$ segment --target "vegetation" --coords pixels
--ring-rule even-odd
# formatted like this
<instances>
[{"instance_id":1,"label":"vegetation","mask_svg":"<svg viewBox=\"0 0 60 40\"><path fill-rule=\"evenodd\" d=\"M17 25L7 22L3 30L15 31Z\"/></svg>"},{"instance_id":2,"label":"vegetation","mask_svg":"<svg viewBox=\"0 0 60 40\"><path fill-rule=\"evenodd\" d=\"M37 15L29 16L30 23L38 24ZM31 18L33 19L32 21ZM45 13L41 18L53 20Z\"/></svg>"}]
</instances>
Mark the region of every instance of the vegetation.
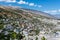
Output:
<instances>
[{"instance_id":1,"label":"vegetation","mask_svg":"<svg viewBox=\"0 0 60 40\"><path fill-rule=\"evenodd\" d=\"M46 40L46 38L44 36L40 39L42 40Z\"/></svg>"},{"instance_id":2,"label":"vegetation","mask_svg":"<svg viewBox=\"0 0 60 40\"><path fill-rule=\"evenodd\" d=\"M32 36L35 36L38 35L40 33L40 31L46 31L49 30L49 27L50 29L53 29L53 27L55 27L55 25L53 23L48 22L47 20L49 20L50 21L50 19L48 19L47 17L38 14L35 14L31 12L25 12L25 11L19 9L16 9L16 8L14 9L12 7L10 8L10 7L7 7L5 8L5 7L0 8L0 40L10 40L11 39L11 40L14 40L17 39L17 40L23 39L26 34L28 35L31 34ZM41 38L41 40L46 40L46 38L44 37ZM38 38L36 37L36 40L38 40ZM27 33L23 33L23 31ZM29 31L32 30L32 32ZM7 9L6 8L7 8ZM31 13L31 14L30 13ZM23 33L23 34L22 33ZM47 33L46 34L47 34ZM35 35L34 34L35 34Z\"/></svg>"},{"instance_id":3,"label":"vegetation","mask_svg":"<svg viewBox=\"0 0 60 40\"><path fill-rule=\"evenodd\" d=\"M38 40L37 36L36 39L37 40Z\"/></svg>"},{"instance_id":4,"label":"vegetation","mask_svg":"<svg viewBox=\"0 0 60 40\"><path fill-rule=\"evenodd\" d=\"M39 34L40 30L38 28L37 30L35 30L37 36Z\"/></svg>"}]
</instances>

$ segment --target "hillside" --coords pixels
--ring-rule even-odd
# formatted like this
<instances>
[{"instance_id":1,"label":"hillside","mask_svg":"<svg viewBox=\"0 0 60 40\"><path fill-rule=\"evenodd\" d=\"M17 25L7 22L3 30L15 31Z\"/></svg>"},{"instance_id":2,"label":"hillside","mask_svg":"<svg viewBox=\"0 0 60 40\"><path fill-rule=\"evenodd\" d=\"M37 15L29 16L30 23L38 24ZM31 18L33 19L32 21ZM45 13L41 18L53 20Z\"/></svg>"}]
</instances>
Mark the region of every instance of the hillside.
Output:
<instances>
[{"instance_id":1,"label":"hillside","mask_svg":"<svg viewBox=\"0 0 60 40\"><path fill-rule=\"evenodd\" d=\"M45 12L41 12L31 11L24 9L18 9L18 7L13 8L15 7L2 6L0 6L0 7L0 30L3 29L4 31L9 30L10 33L11 31L15 30L14 32L15 32L16 31L16 34L17 33L25 31L26 32L30 35L31 35L30 32L32 31L36 33L34 34L33 32L33 35L38 35L40 31L46 31L48 33L54 29L57 25L57 21L58 20L54 19L55 18L49 15L43 13ZM5 33L3 31L1 32L0 33ZM40 13L40 14L39 15L39 13ZM17 31L16 30L17 30L19 31ZM24 34L24 33L23 32L23 34Z\"/></svg>"}]
</instances>

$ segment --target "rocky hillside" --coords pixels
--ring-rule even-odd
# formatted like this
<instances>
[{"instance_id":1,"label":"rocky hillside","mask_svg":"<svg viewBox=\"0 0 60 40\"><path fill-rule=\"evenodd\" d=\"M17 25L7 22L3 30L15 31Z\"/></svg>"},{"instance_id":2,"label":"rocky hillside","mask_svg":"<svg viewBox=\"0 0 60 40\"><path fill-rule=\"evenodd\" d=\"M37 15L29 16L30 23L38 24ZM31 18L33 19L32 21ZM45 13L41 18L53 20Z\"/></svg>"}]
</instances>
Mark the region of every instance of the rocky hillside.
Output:
<instances>
[{"instance_id":1,"label":"rocky hillside","mask_svg":"<svg viewBox=\"0 0 60 40\"><path fill-rule=\"evenodd\" d=\"M0 22L4 23L4 25L9 24L13 25L14 24L15 25L16 24L20 27L26 28L29 27L33 27L35 29L37 27L41 27L41 29L45 28L45 26L48 28L51 28L52 27L53 28L52 26L56 27L55 26L55 23L51 21L55 20L53 19L55 18L47 17L49 15L46 16L34 13L34 11L32 12L27 11L29 10L18 9L16 6L15 8L11 7L4 6L0 6L0 20L1 18ZM43 13L44 12L40 13L43 14ZM51 27L50 27L48 26L51 26ZM45 15L46 15L46 14L45 13ZM54 24L53 25L53 23L54 23Z\"/></svg>"},{"instance_id":2,"label":"rocky hillside","mask_svg":"<svg viewBox=\"0 0 60 40\"><path fill-rule=\"evenodd\" d=\"M16 33L21 32L19 31L24 31L24 30L28 32L28 35L31 31L35 31L35 34L38 35L40 31L46 31L48 33L52 31L57 25L57 20L55 19L51 16L46 14L45 13L45 16L43 12L38 12L41 14L37 14L39 13L35 11L34 13L34 11L30 11L25 9L21 9L20 7L20 9L17 7L12 7L8 6L10 7L6 6L0 6L0 31L2 29L6 31L7 30L9 30L9 32L13 31L14 29L15 31L14 32L16 31ZM3 33L5 32L1 31L0 34L2 32ZM15 29L19 30L18 31L15 30ZM33 34L34 34L34 33L33 32Z\"/></svg>"}]
</instances>

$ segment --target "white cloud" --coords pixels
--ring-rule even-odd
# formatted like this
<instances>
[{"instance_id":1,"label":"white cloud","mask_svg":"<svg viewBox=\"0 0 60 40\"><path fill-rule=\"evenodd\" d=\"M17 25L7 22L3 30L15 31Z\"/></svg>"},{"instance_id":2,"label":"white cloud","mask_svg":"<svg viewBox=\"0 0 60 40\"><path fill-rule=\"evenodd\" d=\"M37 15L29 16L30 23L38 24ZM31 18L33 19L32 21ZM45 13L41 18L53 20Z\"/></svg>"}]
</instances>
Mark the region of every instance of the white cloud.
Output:
<instances>
[{"instance_id":1,"label":"white cloud","mask_svg":"<svg viewBox=\"0 0 60 40\"><path fill-rule=\"evenodd\" d=\"M9 2L16 2L16 0L0 0L0 1Z\"/></svg>"},{"instance_id":2,"label":"white cloud","mask_svg":"<svg viewBox=\"0 0 60 40\"><path fill-rule=\"evenodd\" d=\"M16 0L8 0L5 2L16 2Z\"/></svg>"},{"instance_id":3,"label":"white cloud","mask_svg":"<svg viewBox=\"0 0 60 40\"><path fill-rule=\"evenodd\" d=\"M17 3L21 4L25 4L30 6L34 6L34 3L31 3L21 0Z\"/></svg>"},{"instance_id":4,"label":"white cloud","mask_svg":"<svg viewBox=\"0 0 60 40\"><path fill-rule=\"evenodd\" d=\"M58 10L51 10L45 11L43 12L49 13L54 15L59 14L60 14L60 9L56 9Z\"/></svg>"},{"instance_id":5,"label":"white cloud","mask_svg":"<svg viewBox=\"0 0 60 40\"><path fill-rule=\"evenodd\" d=\"M18 1L20 2L16 2L19 4L23 4L35 7L39 7L39 8L43 6L41 5L37 5L34 3L30 3L23 0Z\"/></svg>"},{"instance_id":6,"label":"white cloud","mask_svg":"<svg viewBox=\"0 0 60 40\"><path fill-rule=\"evenodd\" d=\"M43 12L49 13L51 11L45 11Z\"/></svg>"},{"instance_id":7,"label":"white cloud","mask_svg":"<svg viewBox=\"0 0 60 40\"><path fill-rule=\"evenodd\" d=\"M39 8L43 6L39 5L34 4L36 3L30 3L23 0L21 0L18 2L15 0L0 0L0 1L5 2L9 2L7 3L13 2L11 3L17 2L19 4L24 4L35 7L39 7Z\"/></svg>"},{"instance_id":8,"label":"white cloud","mask_svg":"<svg viewBox=\"0 0 60 40\"><path fill-rule=\"evenodd\" d=\"M0 0L0 1L4 1L5 0Z\"/></svg>"},{"instance_id":9,"label":"white cloud","mask_svg":"<svg viewBox=\"0 0 60 40\"><path fill-rule=\"evenodd\" d=\"M21 0L17 3L22 4L27 4L29 3L22 0Z\"/></svg>"},{"instance_id":10,"label":"white cloud","mask_svg":"<svg viewBox=\"0 0 60 40\"><path fill-rule=\"evenodd\" d=\"M43 6L42 5L38 5L39 8Z\"/></svg>"},{"instance_id":11,"label":"white cloud","mask_svg":"<svg viewBox=\"0 0 60 40\"><path fill-rule=\"evenodd\" d=\"M33 3L29 3L29 6L35 6L35 4Z\"/></svg>"},{"instance_id":12,"label":"white cloud","mask_svg":"<svg viewBox=\"0 0 60 40\"><path fill-rule=\"evenodd\" d=\"M60 8L58 11L60 12Z\"/></svg>"},{"instance_id":13,"label":"white cloud","mask_svg":"<svg viewBox=\"0 0 60 40\"><path fill-rule=\"evenodd\" d=\"M56 10L52 10L49 12L55 13L59 11Z\"/></svg>"},{"instance_id":14,"label":"white cloud","mask_svg":"<svg viewBox=\"0 0 60 40\"><path fill-rule=\"evenodd\" d=\"M43 12L50 13L57 13L59 11L57 10L48 10L50 11L45 11Z\"/></svg>"}]
</instances>

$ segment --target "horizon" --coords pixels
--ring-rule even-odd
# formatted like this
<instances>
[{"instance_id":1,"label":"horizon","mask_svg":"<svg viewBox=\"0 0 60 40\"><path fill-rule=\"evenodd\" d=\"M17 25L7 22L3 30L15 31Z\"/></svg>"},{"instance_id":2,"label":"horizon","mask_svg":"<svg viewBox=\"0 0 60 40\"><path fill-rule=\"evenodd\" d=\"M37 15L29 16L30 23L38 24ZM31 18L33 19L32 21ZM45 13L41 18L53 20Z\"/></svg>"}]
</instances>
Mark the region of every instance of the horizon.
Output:
<instances>
[{"instance_id":1,"label":"horizon","mask_svg":"<svg viewBox=\"0 0 60 40\"><path fill-rule=\"evenodd\" d=\"M29 0L0 0L0 5L11 6L18 6L26 9L30 9L40 11L50 14L54 15L59 14L60 14L60 5L59 7L60 1L58 0L31 0L33 1ZM58 4L58 5L57 6L57 4Z\"/></svg>"}]
</instances>

